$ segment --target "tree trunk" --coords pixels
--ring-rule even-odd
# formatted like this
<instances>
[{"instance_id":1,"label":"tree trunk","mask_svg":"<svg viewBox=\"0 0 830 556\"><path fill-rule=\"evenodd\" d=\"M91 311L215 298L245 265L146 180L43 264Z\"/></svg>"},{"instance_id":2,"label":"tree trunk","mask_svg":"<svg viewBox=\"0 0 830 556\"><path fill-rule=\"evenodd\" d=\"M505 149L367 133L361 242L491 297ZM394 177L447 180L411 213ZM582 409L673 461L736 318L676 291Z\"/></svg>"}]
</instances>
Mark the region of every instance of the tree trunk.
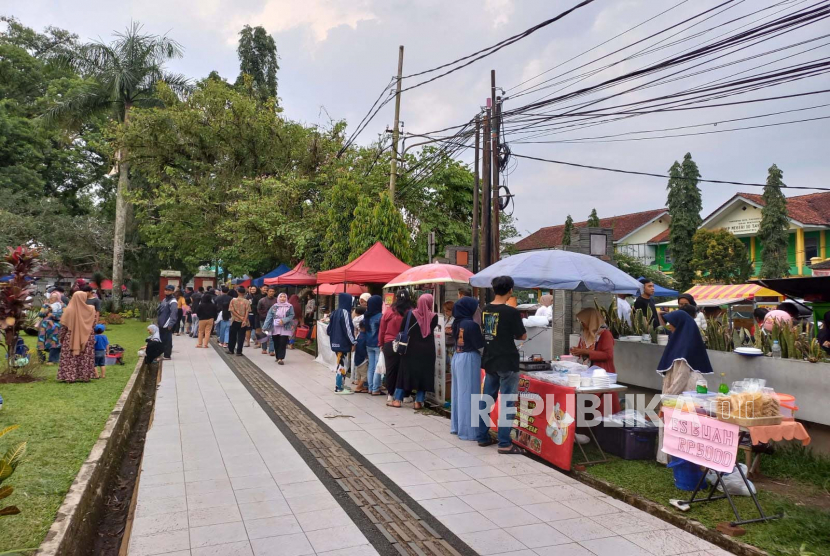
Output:
<instances>
[{"instance_id":1,"label":"tree trunk","mask_svg":"<svg viewBox=\"0 0 830 556\"><path fill-rule=\"evenodd\" d=\"M116 207L114 231L112 280L113 309L116 312L120 310L122 302L122 292L125 244L127 215L127 202L126 197L130 187L129 174L129 166L126 149L122 146L117 153L119 172L119 177L116 195ZM125 107L123 125L127 125L131 104L126 102Z\"/></svg>"}]
</instances>

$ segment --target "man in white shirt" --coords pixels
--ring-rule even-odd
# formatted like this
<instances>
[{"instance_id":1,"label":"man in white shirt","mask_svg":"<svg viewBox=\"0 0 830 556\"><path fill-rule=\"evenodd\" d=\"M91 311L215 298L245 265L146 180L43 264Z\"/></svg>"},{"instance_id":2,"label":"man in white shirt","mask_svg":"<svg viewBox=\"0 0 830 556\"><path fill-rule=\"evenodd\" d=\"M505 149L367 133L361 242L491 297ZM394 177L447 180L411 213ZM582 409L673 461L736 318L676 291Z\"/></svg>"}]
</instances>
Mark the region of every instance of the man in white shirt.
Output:
<instances>
[{"instance_id":1,"label":"man in white shirt","mask_svg":"<svg viewBox=\"0 0 830 556\"><path fill-rule=\"evenodd\" d=\"M617 294L617 313L618 317L621 321L625 321L630 327L631 324L631 307L626 299L627 295L625 294Z\"/></svg>"}]
</instances>

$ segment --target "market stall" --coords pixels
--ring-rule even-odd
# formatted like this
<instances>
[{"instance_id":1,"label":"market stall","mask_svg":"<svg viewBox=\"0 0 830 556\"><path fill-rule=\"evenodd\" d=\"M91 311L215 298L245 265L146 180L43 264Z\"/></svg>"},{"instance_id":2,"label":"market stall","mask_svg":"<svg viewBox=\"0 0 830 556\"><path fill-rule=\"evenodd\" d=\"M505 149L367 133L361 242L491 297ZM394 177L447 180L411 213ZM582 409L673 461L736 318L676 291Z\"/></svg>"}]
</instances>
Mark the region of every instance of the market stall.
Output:
<instances>
[{"instance_id":1,"label":"market stall","mask_svg":"<svg viewBox=\"0 0 830 556\"><path fill-rule=\"evenodd\" d=\"M260 288L265 284L265 280L269 278L275 278L292 270L284 264L280 264L280 265L271 271L257 278L251 280L251 284Z\"/></svg>"},{"instance_id":2,"label":"market stall","mask_svg":"<svg viewBox=\"0 0 830 556\"><path fill-rule=\"evenodd\" d=\"M311 273L303 260L289 271L276 277L266 278L263 281L265 285L303 286L312 286L317 285L317 278L315 274Z\"/></svg>"},{"instance_id":3,"label":"market stall","mask_svg":"<svg viewBox=\"0 0 830 556\"><path fill-rule=\"evenodd\" d=\"M433 263L410 268L394 278L384 286L384 289L391 288L406 287L419 285L424 286L433 286L436 293L434 297L435 311L438 315L439 325L438 330L434 332L436 347L435 388L433 401L443 405L447 397L447 370L448 363L444 314L442 309L443 290L441 286L452 283L459 284L468 284L473 274L464 267L448 264Z\"/></svg>"},{"instance_id":4,"label":"market stall","mask_svg":"<svg viewBox=\"0 0 830 556\"><path fill-rule=\"evenodd\" d=\"M585 404L600 408L604 398L626 388L612 384L612 378L601 373L586 375L588 371L570 372L567 365L555 365L551 369L549 361L536 362L523 360L526 371L520 377L520 396L531 397L537 415L529 416L524 421L517 416L513 433L515 442L553 464L565 470L571 470L574 439L577 425L588 424L580 422ZM512 277L516 288L543 289L637 295L641 290L641 284L629 275L596 257L568 251L550 250L524 253L504 259L473 276L469 282L476 287L489 288L494 277L506 275ZM539 371L530 371L534 362L549 365ZM589 436L596 443L593 427L585 427ZM580 445L586 463L591 463ZM550 394L554 402L546 399Z\"/></svg>"},{"instance_id":5,"label":"market stall","mask_svg":"<svg viewBox=\"0 0 830 556\"><path fill-rule=\"evenodd\" d=\"M317 284L323 284L328 283L333 284L346 283L369 284L385 284L411 267L397 258L378 241L364 253L351 262L341 267L332 270L322 271L317 274Z\"/></svg>"}]
</instances>

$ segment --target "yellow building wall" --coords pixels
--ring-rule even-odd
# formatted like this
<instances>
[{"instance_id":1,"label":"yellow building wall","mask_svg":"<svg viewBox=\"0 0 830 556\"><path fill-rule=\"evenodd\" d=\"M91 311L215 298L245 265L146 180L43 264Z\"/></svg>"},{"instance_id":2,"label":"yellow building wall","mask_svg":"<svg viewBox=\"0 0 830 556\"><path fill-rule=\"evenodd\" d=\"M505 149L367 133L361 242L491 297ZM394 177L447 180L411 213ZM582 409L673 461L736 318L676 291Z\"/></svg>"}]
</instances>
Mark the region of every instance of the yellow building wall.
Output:
<instances>
[{"instance_id":1,"label":"yellow building wall","mask_svg":"<svg viewBox=\"0 0 830 556\"><path fill-rule=\"evenodd\" d=\"M670 218L668 215L664 215L623 240L623 244L634 245L647 243L653 238L667 230L669 226Z\"/></svg>"}]
</instances>

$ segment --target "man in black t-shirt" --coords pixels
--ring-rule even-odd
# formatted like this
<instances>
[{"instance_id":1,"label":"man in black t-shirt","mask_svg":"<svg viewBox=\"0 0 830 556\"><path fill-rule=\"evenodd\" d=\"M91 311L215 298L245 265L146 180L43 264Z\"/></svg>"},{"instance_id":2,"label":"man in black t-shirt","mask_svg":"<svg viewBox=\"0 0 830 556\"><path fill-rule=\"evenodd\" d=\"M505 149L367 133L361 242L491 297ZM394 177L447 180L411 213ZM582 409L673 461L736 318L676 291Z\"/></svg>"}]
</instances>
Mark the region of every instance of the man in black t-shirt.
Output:
<instances>
[{"instance_id":1,"label":"man in black t-shirt","mask_svg":"<svg viewBox=\"0 0 830 556\"><path fill-rule=\"evenodd\" d=\"M634 312L638 310L642 311L644 316L648 318L648 312L651 308L651 318L652 324L655 329L663 324L661 313L658 312L655 302L653 298L655 290L655 286L653 282L646 278L639 280L643 285L643 292L635 301L633 308Z\"/></svg>"},{"instance_id":2,"label":"man in black t-shirt","mask_svg":"<svg viewBox=\"0 0 830 556\"><path fill-rule=\"evenodd\" d=\"M514 340L524 340L527 336L519 310L507 305L507 301L511 298L514 282L508 275L494 278L492 285L495 295L493 302L485 306L482 316L482 325L485 342L482 364L486 372L483 394L489 411L492 407L491 400L499 396L499 404L498 449L501 454L522 453L519 448L513 446L510 436L518 391L519 369L519 354ZM479 415L478 432L478 445L484 447L495 443L490 437L488 424Z\"/></svg>"}]
</instances>

